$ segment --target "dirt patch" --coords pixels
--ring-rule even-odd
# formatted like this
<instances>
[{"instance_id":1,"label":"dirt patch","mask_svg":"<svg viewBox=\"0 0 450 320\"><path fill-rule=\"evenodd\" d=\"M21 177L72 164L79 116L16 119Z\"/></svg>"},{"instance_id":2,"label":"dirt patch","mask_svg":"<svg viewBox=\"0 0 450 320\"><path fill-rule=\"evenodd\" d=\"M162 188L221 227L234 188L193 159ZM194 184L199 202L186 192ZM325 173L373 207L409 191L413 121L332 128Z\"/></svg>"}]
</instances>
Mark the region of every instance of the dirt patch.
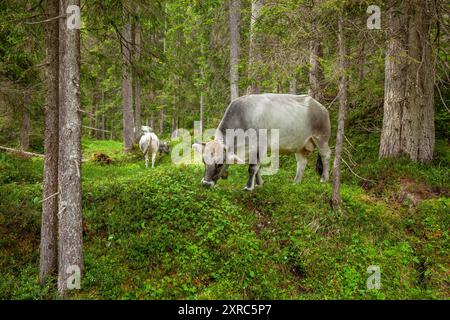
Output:
<instances>
[{"instance_id":1,"label":"dirt patch","mask_svg":"<svg viewBox=\"0 0 450 320\"><path fill-rule=\"evenodd\" d=\"M107 164L107 165L112 163L112 158L107 155L103 153L93 153L91 157L91 161L96 162L102 164Z\"/></svg>"},{"instance_id":2,"label":"dirt patch","mask_svg":"<svg viewBox=\"0 0 450 320\"><path fill-rule=\"evenodd\" d=\"M423 200L435 198L441 196L439 195L445 194L444 190L434 189L427 185L423 183L407 178L400 178L400 191L398 199L400 203L408 204L411 208L411 206L415 206Z\"/></svg>"},{"instance_id":3,"label":"dirt patch","mask_svg":"<svg viewBox=\"0 0 450 320\"><path fill-rule=\"evenodd\" d=\"M262 230L266 228L269 228L271 223L270 219L266 214L265 216L263 212L256 208L254 208L254 212L257 219L257 222L254 229L257 235L259 236Z\"/></svg>"}]
</instances>

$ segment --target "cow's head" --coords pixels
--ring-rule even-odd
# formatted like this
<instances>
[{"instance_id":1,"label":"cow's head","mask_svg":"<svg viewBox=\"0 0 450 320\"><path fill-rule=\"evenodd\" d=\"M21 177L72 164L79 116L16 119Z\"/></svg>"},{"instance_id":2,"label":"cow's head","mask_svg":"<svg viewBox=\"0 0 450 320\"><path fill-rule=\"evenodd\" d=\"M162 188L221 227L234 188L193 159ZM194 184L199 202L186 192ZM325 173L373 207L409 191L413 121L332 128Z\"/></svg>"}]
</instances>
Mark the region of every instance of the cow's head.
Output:
<instances>
[{"instance_id":1,"label":"cow's head","mask_svg":"<svg viewBox=\"0 0 450 320\"><path fill-rule=\"evenodd\" d=\"M149 126L141 126L141 134L145 134L148 133L153 132L152 128ZM136 129L133 130L136 132Z\"/></svg>"},{"instance_id":2,"label":"cow's head","mask_svg":"<svg viewBox=\"0 0 450 320\"><path fill-rule=\"evenodd\" d=\"M197 143L197 142L192 145L193 149L202 154L202 159L205 166L205 174L201 182L203 186L210 187L214 187L217 182L220 178L227 179L228 176L227 165L235 162L242 163L244 162L234 154L230 153L222 142L214 140L207 143Z\"/></svg>"},{"instance_id":3,"label":"cow's head","mask_svg":"<svg viewBox=\"0 0 450 320\"><path fill-rule=\"evenodd\" d=\"M170 150L168 143L163 141L160 141L159 148L159 150L157 150L161 153L165 153L167 154L171 151Z\"/></svg>"}]
</instances>

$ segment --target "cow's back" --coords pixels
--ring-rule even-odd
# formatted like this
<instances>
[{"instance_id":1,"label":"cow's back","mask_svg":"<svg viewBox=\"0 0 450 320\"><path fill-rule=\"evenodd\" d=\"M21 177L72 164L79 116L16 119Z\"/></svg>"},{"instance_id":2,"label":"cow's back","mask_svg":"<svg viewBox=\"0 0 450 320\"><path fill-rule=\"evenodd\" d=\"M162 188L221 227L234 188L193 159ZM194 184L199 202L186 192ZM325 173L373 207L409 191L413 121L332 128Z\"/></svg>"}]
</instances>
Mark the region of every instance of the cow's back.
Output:
<instances>
[{"instance_id":1,"label":"cow's back","mask_svg":"<svg viewBox=\"0 0 450 320\"><path fill-rule=\"evenodd\" d=\"M151 132L146 132L141 138L139 142L139 146L142 152L145 153L147 152L152 153L153 150L158 150L159 140L155 133Z\"/></svg>"},{"instance_id":2,"label":"cow's back","mask_svg":"<svg viewBox=\"0 0 450 320\"><path fill-rule=\"evenodd\" d=\"M263 129L271 130L275 129L279 129L280 149L291 150L295 150L302 147L310 137L314 135L330 135L330 128L328 111L318 102L310 96L306 95L274 94L260 94L258 95L247 95L234 100L228 107L218 128L224 135L227 129L241 129L245 130L252 129L258 130Z\"/></svg>"}]
</instances>

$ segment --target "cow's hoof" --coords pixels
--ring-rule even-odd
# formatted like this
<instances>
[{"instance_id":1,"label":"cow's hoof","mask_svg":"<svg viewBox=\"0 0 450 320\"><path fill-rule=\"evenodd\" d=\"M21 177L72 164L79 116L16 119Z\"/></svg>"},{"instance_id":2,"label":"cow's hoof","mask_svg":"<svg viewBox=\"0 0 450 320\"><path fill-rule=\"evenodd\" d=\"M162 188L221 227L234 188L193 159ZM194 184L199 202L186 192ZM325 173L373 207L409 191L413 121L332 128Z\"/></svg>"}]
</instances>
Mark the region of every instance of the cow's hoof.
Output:
<instances>
[{"instance_id":1,"label":"cow's hoof","mask_svg":"<svg viewBox=\"0 0 450 320\"><path fill-rule=\"evenodd\" d=\"M246 191L253 191L253 188L248 188L250 187L245 186L243 190Z\"/></svg>"},{"instance_id":2,"label":"cow's hoof","mask_svg":"<svg viewBox=\"0 0 450 320\"><path fill-rule=\"evenodd\" d=\"M320 181L322 183L324 183L328 182L328 179L321 178Z\"/></svg>"}]
</instances>

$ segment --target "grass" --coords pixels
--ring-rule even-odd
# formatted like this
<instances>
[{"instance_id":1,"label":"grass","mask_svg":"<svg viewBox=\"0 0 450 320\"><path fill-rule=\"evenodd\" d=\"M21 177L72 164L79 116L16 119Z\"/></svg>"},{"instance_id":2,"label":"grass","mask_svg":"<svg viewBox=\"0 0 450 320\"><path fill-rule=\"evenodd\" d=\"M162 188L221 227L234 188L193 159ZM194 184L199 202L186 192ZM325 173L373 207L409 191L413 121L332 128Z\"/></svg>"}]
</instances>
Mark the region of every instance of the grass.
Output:
<instances>
[{"instance_id":1,"label":"grass","mask_svg":"<svg viewBox=\"0 0 450 320\"><path fill-rule=\"evenodd\" d=\"M232 166L228 180L221 180L214 190L200 187L203 168L197 165L174 166L168 156L159 159L154 169L145 170L144 161L138 152L124 156L121 143L114 141L83 140L83 159L89 159L94 152L107 153L113 160L111 165L103 165L88 161L83 164L83 205L85 272L81 290L72 293L73 299L432 299L449 297L448 249L449 207L448 145L438 141L437 162L429 166L413 165L406 161L376 161L376 137L356 137L350 139L359 152L351 153L357 166L351 168L370 182L358 178L344 168L342 190L343 206L341 211L335 213L330 207L331 184L321 184L312 164L307 167L302 184L294 185L295 163L293 157L282 156L279 174L265 177L265 185L250 193L243 192L247 169L243 166ZM0 152L0 299L51 299L57 297L53 279L44 287L37 285L39 236L42 186L42 159L18 159ZM382 289L367 290L367 268L372 265L380 266ZM427 191L416 195L414 186ZM401 182L406 179L409 184L407 189ZM408 198L420 200L413 203Z\"/></svg>"}]
</instances>

